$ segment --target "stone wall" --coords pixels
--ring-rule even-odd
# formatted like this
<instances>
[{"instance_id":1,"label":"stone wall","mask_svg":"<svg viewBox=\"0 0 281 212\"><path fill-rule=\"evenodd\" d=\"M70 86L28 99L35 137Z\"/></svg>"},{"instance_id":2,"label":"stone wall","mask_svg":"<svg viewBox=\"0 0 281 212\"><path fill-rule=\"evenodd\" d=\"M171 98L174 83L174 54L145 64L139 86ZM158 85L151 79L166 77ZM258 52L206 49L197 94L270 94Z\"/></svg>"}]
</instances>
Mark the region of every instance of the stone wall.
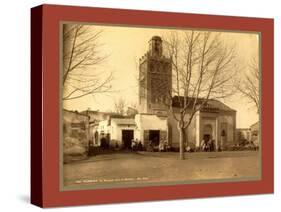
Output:
<instances>
[{"instance_id":1,"label":"stone wall","mask_svg":"<svg viewBox=\"0 0 281 212\"><path fill-rule=\"evenodd\" d=\"M89 117L85 115L81 114L77 112L64 110L62 120L63 118L63 144L64 148L63 150L65 154L72 155L81 155L86 153L88 145L89 133Z\"/></svg>"}]
</instances>

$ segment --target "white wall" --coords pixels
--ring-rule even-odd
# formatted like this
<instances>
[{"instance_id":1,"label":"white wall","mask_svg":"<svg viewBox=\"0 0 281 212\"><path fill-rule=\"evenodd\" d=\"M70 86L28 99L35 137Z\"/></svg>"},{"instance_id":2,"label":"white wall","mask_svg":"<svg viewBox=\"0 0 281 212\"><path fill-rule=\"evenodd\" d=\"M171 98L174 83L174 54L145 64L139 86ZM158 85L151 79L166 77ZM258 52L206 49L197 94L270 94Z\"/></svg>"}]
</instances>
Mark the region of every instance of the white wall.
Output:
<instances>
[{"instance_id":1,"label":"white wall","mask_svg":"<svg viewBox=\"0 0 281 212\"><path fill-rule=\"evenodd\" d=\"M161 130L166 131L168 130L168 126L167 119L166 117L161 118L155 115L137 114L135 117L135 121L137 126L136 133L136 137L134 138L138 138L141 142L144 142L144 130Z\"/></svg>"},{"instance_id":2,"label":"white wall","mask_svg":"<svg viewBox=\"0 0 281 212\"><path fill-rule=\"evenodd\" d=\"M232 116L230 115L223 115L225 116L220 116L219 119L219 123L225 122L226 124L227 122L227 141L230 142L235 142L233 137L234 133L234 121ZM220 129L220 126L219 127Z\"/></svg>"},{"instance_id":3,"label":"white wall","mask_svg":"<svg viewBox=\"0 0 281 212\"><path fill-rule=\"evenodd\" d=\"M69 0L31 0L27 1L17 0L12 0L8 1L3 1L0 8L1 24L1 49L0 53L1 63L1 76L0 80L1 96L1 103L2 118L0 123L2 150L0 156L1 166L0 185L1 189L0 194L1 198L0 211L40 211L42 210L29 204L29 196L30 184L29 179L30 173L30 83L30 30L29 25L30 11L30 7L43 3L51 3L106 7L138 9L170 11L181 12L242 16L275 17L275 34L276 40L275 47L275 108L281 108L280 92L281 90L281 60L279 59L281 56L281 24L280 1L276 0L237 0L233 1L227 0L222 0L218 1L212 0L152 0L125 0L121 1L107 0L77 0L73 1ZM252 211L259 212L280 210L281 192L281 156L280 152L281 146L280 140L281 140L280 128L281 124L281 110L275 110L275 155L275 195L267 195L242 196L227 198L207 198L201 199L153 202L145 203L121 204L113 204L98 206L55 208L50 211L89 211L97 210L100 212L117 211L130 212L132 211L137 212L149 211L153 208L162 212L195 210L199 212L211 211L222 212Z\"/></svg>"},{"instance_id":4,"label":"white wall","mask_svg":"<svg viewBox=\"0 0 281 212\"><path fill-rule=\"evenodd\" d=\"M161 118L155 115L151 115L137 114L135 119L138 128L144 130L167 130L167 118Z\"/></svg>"},{"instance_id":5,"label":"white wall","mask_svg":"<svg viewBox=\"0 0 281 212\"><path fill-rule=\"evenodd\" d=\"M108 120L104 120L99 122L98 130L99 136L102 132L103 133L105 134L110 133L110 126L108 124Z\"/></svg>"},{"instance_id":6,"label":"white wall","mask_svg":"<svg viewBox=\"0 0 281 212\"><path fill-rule=\"evenodd\" d=\"M136 135L135 136L136 127L133 125L127 126L129 125L117 125L116 122L112 121L111 122L110 131L111 135L110 136L111 140L113 140L117 141L119 145L122 145L122 130L133 130L134 132L134 139Z\"/></svg>"}]
</instances>

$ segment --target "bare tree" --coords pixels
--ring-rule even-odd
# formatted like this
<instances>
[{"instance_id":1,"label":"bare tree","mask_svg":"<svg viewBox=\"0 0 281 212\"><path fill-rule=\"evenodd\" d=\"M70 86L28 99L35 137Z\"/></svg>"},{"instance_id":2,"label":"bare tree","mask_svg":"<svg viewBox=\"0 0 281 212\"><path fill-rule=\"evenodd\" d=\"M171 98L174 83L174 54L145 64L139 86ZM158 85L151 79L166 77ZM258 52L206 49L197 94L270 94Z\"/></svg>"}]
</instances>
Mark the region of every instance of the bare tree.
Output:
<instances>
[{"instance_id":1,"label":"bare tree","mask_svg":"<svg viewBox=\"0 0 281 212\"><path fill-rule=\"evenodd\" d=\"M249 102L254 104L257 110L257 114L258 113L260 112L260 108L259 99L260 101L259 94L259 85L260 75L258 62L256 58L253 58L248 67L248 72L243 76L240 82L237 86L237 87L239 91L243 96L249 100Z\"/></svg>"},{"instance_id":2,"label":"bare tree","mask_svg":"<svg viewBox=\"0 0 281 212\"><path fill-rule=\"evenodd\" d=\"M126 111L127 102L122 98L119 98L116 102L115 100L114 106L115 112L121 115L125 115Z\"/></svg>"},{"instance_id":3,"label":"bare tree","mask_svg":"<svg viewBox=\"0 0 281 212\"><path fill-rule=\"evenodd\" d=\"M236 69L234 48L225 45L219 33L198 31L187 31L179 33L173 32L166 37L166 42L168 49L168 55L171 57L173 73L173 85L169 97L170 95L169 107L174 119L177 121L180 138L179 137L180 159L184 159L185 139L187 136L185 133L192 121L197 111L199 111L208 105L208 101L213 99L224 98L232 95L235 91L232 86L232 82L234 78ZM174 107L175 103L179 107Z\"/></svg>"},{"instance_id":4,"label":"bare tree","mask_svg":"<svg viewBox=\"0 0 281 212\"><path fill-rule=\"evenodd\" d=\"M100 53L100 46L99 39L102 33L102 31L95 29L95 26L91 26L75 24L65 24L63 28L63 85L64 89L63 92L63 100L70 100L79 98L97 93L101 93L109 91L111 88L110 82L111 82L113 78L112 73L107 74L97 71L97 66L103 63L107 56Z\"/></svg>"}]
</instances>

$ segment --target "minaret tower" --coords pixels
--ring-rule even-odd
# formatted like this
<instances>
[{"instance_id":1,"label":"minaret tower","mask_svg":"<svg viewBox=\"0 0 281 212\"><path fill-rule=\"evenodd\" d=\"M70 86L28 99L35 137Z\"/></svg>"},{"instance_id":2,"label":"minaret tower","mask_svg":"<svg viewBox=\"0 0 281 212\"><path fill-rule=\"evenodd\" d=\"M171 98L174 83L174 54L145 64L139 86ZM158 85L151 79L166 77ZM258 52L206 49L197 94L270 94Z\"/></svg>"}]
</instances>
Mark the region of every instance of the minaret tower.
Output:
<instances>
[{"instance_id":1,"label":"minaret tower","mask_svg":"<svg viewBox=\"0 0 281 212\"><path fill-rule=\"evenodd\" d=\"M139 63L139 112L142 113L156 114L160 111L164 111L167 110L167 106L169 103L169 94L172 88L172 70L171 59L164 56L163 53L163 42L160 36L153 36L149 43L149 50L144 56L140 58Z\"/></svg>"}]
</instances>

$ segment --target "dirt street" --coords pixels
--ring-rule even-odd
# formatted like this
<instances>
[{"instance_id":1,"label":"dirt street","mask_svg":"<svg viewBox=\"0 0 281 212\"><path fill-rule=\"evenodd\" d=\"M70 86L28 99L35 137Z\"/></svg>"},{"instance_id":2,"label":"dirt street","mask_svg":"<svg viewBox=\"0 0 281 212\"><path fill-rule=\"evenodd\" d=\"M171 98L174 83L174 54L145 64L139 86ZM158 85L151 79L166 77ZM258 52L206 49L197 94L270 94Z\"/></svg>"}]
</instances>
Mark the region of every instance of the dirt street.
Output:
<instances>
[{"instance_id":1,"label":"dirt street","mask_svg":"<svg viewBox=\"0 0 281 212\"><path fill-rule=\"evenodd\" d=\"M191 181L197 180L226 179L232 178L236 179L248 177L258 177L260 172L259 151L243 151L241 152L225 152L193 153L186 153L186 160L178 160L178 153L172 152L132 152L108 154L95 156L84 160L66 164L64 164L64 182L65 186L82 185L129 184L160 182Z\"/></svg>"}]
</instances>

